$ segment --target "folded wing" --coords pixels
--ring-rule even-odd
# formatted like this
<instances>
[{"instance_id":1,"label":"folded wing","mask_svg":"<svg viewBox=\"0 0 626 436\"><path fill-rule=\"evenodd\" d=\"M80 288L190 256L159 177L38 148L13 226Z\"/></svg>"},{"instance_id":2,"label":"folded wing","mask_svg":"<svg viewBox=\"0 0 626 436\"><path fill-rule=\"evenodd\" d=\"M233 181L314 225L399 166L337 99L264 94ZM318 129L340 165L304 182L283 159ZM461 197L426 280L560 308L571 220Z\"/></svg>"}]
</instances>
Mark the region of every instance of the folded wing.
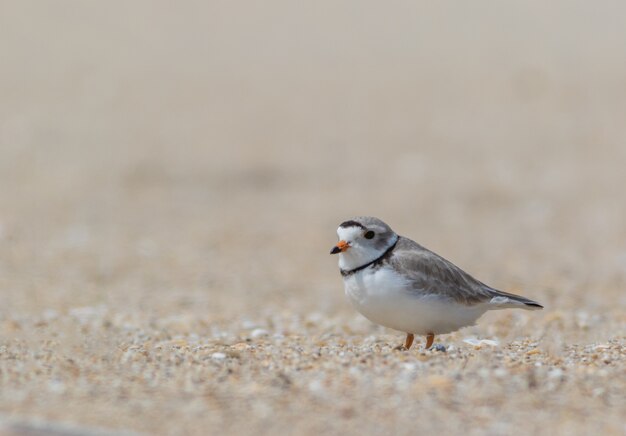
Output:
<instances>
[{"instance_id":1,"label":"folded wing","mask_svg":"<svg viewBox=\"0 0 626 436\"><path fill-rule=\"evenodd\" d=\"M543 308L539 303L521 296L504 292L494 289L474 278L449 261L411 240L401 236L393 254L389 259L390 263L410 280L412 292L421 296L430 295L468 305L487 304L489 309L520 308L532 310Z\"/></svg>"}]
</instances>

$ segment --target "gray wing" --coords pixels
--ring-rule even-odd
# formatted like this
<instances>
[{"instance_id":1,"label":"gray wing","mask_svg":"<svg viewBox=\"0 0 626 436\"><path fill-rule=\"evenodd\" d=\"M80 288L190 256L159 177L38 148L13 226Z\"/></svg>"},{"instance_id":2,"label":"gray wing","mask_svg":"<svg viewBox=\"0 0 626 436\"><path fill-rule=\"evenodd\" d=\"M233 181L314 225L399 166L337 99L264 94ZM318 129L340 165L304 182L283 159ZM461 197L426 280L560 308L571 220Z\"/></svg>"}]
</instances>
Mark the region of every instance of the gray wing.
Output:
<instances>
[{"instance_id":1,"label":"gray wing","mask_svg":"<svg viewBox=\"0 0 626 436\"><path fill-rule=\"evenodd\" d=\"M496 290L474 278L449 261L409 239L401 236L389 260L390 264L408 277L415 292L422 295L435 294L456 302L467 305L473 305L481 303L492 303L494 308L517 307L530 309L543 307L537 303L520 296Z\"/></svg>"}]
</instances>

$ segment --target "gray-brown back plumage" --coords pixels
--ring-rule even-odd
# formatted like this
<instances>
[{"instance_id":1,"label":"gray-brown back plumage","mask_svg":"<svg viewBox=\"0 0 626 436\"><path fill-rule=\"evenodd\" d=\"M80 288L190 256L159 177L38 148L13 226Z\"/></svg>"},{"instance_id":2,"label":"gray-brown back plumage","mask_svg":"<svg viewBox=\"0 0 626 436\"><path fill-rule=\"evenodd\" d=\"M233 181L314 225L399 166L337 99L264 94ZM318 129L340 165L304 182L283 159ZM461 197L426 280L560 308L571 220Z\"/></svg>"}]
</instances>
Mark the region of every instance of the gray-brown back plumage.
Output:
<instances>
[{"instance_id":1,"label":"gray-brown back plumage","mask_svg":"<svg viewBox=\"0 0 626 436\"><path fill-rule=\"evenodd\" d=\"M390 253L383 261L405 276L411 283L413 292L424 295L433 294L466 305L472 305L490 302L495 298L499 297L503 300L508 299L526 306L530 309L534 308L538 309L543 307L536 302L521 296L500 291L493 288L481 282L462 270L451 262L408 238L400 236L398 242Z\"/></svg>"}]
</instances>

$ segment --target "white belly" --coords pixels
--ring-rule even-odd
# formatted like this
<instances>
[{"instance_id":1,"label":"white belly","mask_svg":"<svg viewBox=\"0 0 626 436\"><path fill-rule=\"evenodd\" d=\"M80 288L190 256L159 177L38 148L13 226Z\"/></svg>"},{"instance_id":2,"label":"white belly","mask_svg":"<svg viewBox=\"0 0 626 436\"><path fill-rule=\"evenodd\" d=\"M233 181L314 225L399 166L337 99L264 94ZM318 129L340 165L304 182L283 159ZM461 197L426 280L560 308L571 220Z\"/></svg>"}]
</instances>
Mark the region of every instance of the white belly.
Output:
<instances>
[{"instance_id":1,"label":"white belly","mask_svg":"<svg viewBox=\"0 0 626 436\"><path fill-rule=\"evenodd\" d=\"M440 334L448 333L473 324L488 308L484 305L467 306L432 295L421 295L418 291L410 290L408 282L390 268L383 268L372 271L368 268L344 278L345 293L357 311L373 322L403 332L424 335L429 333Z\"/></svg>"}]
</instances>

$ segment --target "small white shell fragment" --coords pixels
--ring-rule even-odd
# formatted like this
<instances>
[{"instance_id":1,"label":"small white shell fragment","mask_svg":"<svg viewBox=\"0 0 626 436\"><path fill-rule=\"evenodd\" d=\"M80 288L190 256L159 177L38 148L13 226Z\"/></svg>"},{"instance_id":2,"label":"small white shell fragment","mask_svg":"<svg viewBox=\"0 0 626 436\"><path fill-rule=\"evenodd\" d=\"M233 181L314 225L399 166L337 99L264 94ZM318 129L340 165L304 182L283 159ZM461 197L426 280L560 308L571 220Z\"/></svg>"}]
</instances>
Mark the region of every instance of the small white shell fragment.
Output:
<instances>
[{"instance_id":1,"label":"small white shell fragment","mask_svg":"<svg viewBox=\"0 0 626 436\"><path fill-rule=\"evenodd\" d=\"M413 363L405 363L403 366L406 371L413 371L415 370L417 366Z\"/></svg>"},{"instance_id":2,"label":"small white shell fragment","mask_svg":"<svg viewBox=\"0 0 626 436\"><path fill-rule=\"evenodd\" d=\"M563 377L564 373L564 372L562 369L558 368L553 368L555 369L551 369L548 373L548 377L551 378L557 379Z\"/></svg>"},{"instance_id":3,"label":"small white shell fragment","mask_svg":"<svg viewBox=\"0 0 626 436\"><path fill-rule=\"evenodd\" d=\"M482 339L472 338L467 338L462 341L473 346L480 347L484 345L487 345L495 347L499 345L499 344L496 340Z\"/></svg>"},{"instance_id":4,"label":"small white shell fragment","mask_svg":"<svg viewBox=\"0 0 626 436\"><path fill-rule=\"evenodd\" d=\"M324 391L324 387L322 381L319 379L313 379L308 385L309 390L313 393L318 394L322 394Z\"/></svg>"},{"instance_id":5,"label":"small white shell fragment","mask_svg":"<svg viewBox=\"0 0 626 436\"><path fill-rule=\"evenodd\" d=\"M212 353L211 358L214 360L222 360L226 358L227 357L225 353L219 352L214 352L216 353Z\"/></svg>"},{"instance_id":6,"label":"small white shell fragment","mask_svg":"<svg viewBox=\"0 0 626 436\"><path fill-rule=\"evenodd\" d=\"M253 338L257 338L261 337L266 336L269 334L267 330L260 328L255 328L250 334L251 337Z\"/></svg>"}]
</instances>

